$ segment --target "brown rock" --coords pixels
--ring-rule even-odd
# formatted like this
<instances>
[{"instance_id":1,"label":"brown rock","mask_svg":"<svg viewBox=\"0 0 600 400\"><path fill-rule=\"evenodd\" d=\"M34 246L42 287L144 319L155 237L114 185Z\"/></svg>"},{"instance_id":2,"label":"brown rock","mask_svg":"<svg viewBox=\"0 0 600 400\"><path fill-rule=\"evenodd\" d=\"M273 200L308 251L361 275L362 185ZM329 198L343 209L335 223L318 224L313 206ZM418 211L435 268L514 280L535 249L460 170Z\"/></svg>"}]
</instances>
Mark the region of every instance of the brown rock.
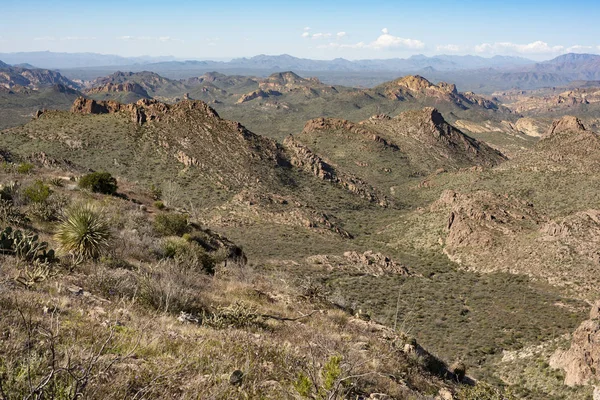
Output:
<instances>
[{"instance_id":1,"label":"brown rock","mask_svg":"<svg viewBox=\"0 0 600 400\"><path fill-rule=\"evenodd\" d=\"M558 120L553 122L552 126L549 129L543 136L542 138L547 138L559 133L568 132L573 132L584 131L586 130L584 126L580 120L576 117L572 116L566 116Z\"/></svg>"},{"instance_id":2,"label":"brown rock","mask_svg":"<svg viewBox=\"0 0 600 400\"><path fill-rule=\"evenodd\" d=\"M550 359L550 365L554 368L564 369L565 373L565 384L570 386L577 385L584 385L592 380L596 380L600 378L600 312L600 301L594 304L590 313L592 319L584 321L573 334L570 348L566 351L558 349Z\"/></svg>"}]
</instances>

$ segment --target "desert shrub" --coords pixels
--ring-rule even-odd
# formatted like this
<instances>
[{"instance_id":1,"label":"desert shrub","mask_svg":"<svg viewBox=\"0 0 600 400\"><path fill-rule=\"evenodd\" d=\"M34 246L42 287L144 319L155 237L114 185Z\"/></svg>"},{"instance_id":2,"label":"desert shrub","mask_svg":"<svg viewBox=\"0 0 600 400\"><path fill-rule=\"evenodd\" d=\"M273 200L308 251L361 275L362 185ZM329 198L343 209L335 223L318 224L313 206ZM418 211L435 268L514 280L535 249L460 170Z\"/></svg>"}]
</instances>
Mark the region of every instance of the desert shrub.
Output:
<instances>
[{"instance_id":1,"label":"desert shrub","mask_svg":"<svg viewBox=\"0 0 600 400\"><path fill-rule=\"evenodd\" d=\"M55 237L60 244L60 248L63 252L71 254L79 260L88 259L96 259L107 249L111 235L109 224L103 213L91 204L88 203L84 204L79 204L67 210L64 215L58 227Z\"/></svg>"},{"instance_id":2,"label":"desert shrub","mask_svg":"<svg viewBox=\"0 0 600 400\"><path fill-rule=\"evenodd\" d=\"M162 189L153 184L152 184L150 188L150 192L153 199L157 201L162 199Z\"/></svg>"},{"instance_id":3,"label":"desert shrub","mask_svg":"<svg viewBox=\"0 0 600 400\"><path fill-rule=\"evenodd\" d=\"M94 172L83 176L79 179L78 186L82 189L91 190L92 192L99 193L107 194L111 195L116 193L118 187L116 179L108 172Z\"/></svg>"},{"instance_id":4,"label":"desert shrub","mask_svg":"<svg viewBox=\"0 0 600 400\"><path fill-rule=\"evenodd\" d=\"M162 210L165 208L165 204L162 201L158 200L153 203L153 204L157 209Z\"/></svg>"},{"instance_id":5,"label":"desert shrub","mask_svg":"<svg viewBox=\"0 0 600 400\"><path fill-rule=\"evenodd\" d=\"M202 290L206 284L206 275L197 272L190 268L183 267L172 260L164 260L152 267L143 269L139 279L138 300L141 304L158 311L169 313L177 314L182 311L197 314L203 312L204 308L200 297Z\"/></svg>"},{"instance_id":6,"label":"desert shrub","mask_svg":"<svg viewBox=\"0 0 600 400\"><path fill-rule=\"evenodd\" d=\"M457 392L456 397L459 400L515 400L516 398L513 394L508 391L503 391L490 385L483 383L479 383L474 386L464 386Z\"/></svg>"},{"instance_id":7,"label":"desert shrub","mask_svg":"<svg viewBox=\"0 0 600 400\"><path fill-rule=\"evenodd\" d=\"M132 298L136 295L136 291L138 284L137 276L131 271L124 269L113 269L111 265L105 269L106 263L102 263L99 267L94 270L87 278L87 282L90 288L106 297L123 297Z\"/></svg>"},{"instance_id":8,"label":"desert shrub","mask_svg":"<svg viewBox=\"0 0 600 400\"><path fill-rule=\"evenodd\" d=\"M34 165L30 163L22 163L18 165L16 171L20 174L29 174L34 169Z\"/></svg>"},{"instance_id":9,"label":"desert shrub","mask_svg":"<svg viewBox=\"0 0 600 400\"><path fill-rule=\"evenodd\" d=\"M256 309L242 302L236 302L236 303L223 307L218 307L216 311L210 314L205 313L202 319L203 324L217 329L234 328L246 328L255 325L260 325L260 315L258 314Z\"/></svg>"},{"instance_id":10,"label":"desert shrub","mask_svg":"<svg viewBox=\"0 0 600 400\"><path fill-rule=\"evenodd\" d=\"M309 377L303 373L299 373L298 377L293 383L294 388L299 395L307 398L311 396L312 390L312 383Z\"/></svg>"},{"instance_id":11,"label":"desert shrub","mask_svg":"<svg viewBox=\"0 0 600 400\"><path fill-rule=\"evenodd\" d=\"M180 236L189 231L188 220L187 216L182 214L168 213L164 213L156 216L154 223L154 227L156 232L160 235L165 236Z\"/></svg>"},{"instance_id":12,"label":"desert shrub","mask_svg":"<svg viewBox=\"0 0 600 400\"><path fill-rule=\"evenodd\" d=\"M206 250L196 243L188 241L183 238L170 237L163 240L162 251L162 258L170 258L183 267L191 268L197 271L203 271L210 274L214 273L215 261L206 251Z\"/></svg>"},{"instance_id":13,"label":"desert shrub","mask_svg":"<svg viewBox=\"0 0 600 400\"><path fill-rule=\"evenodd\" d=\"M40 180L36 180L33 184L23 189L23 195L28 202L33 203L42 203L46 201L52 192L50 189L50 187Z\"/></svg>"},{"instance_id":14,"label":"desert shrub","mask_svg":"<svg viewBox=\"0 0 600 400\"><path fill-rule=\"evenodd\" d=\"M458 382L462 382L466 375L466 365L462 362L455 362L450 366L450 370L454 375Z\"/></svg>"},{"instance_id":15,"label":"desert shrub","mask_svg":"<svg viewBox=\"0 0 600 400\"><path fill-rule=\"evenodd\" d=\"M46 201L42 202L35 202L29 205L28 209L28 213L41 220L46 221L53 221L57 220L60 215L69 202L69 199L65 196L57 194L52 194Z\"/></svg>"}]
</instances>

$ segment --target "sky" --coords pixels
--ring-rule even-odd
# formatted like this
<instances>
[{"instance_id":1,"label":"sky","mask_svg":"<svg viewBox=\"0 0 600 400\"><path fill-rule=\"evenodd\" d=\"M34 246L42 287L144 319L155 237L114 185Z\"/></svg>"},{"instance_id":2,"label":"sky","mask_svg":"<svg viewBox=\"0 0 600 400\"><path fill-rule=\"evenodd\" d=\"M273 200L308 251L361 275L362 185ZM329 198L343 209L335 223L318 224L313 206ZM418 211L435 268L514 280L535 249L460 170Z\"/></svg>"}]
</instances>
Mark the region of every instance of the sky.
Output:
<instances>
[{"instance_id":1,"label":"sky","mask_svg":"<svg viewBox=\"0 0 600 400\"><path fill-rule=\"evenodd\" d=\"M600 2L596 0L547 0L543 1L485 0L393 0L330 1L256 0L195 0L140 0L87 2L79 0L0 0L0 52L40 51L71 52L90 52L128 56L171 56L182 59L227 59L265 54L288 54L298 57L317 59L379 59L403 57L419 54L431 55L444 54L492 56L508 54L542 61L569 52L600 54Z\"/></svg>"}]
</instances>

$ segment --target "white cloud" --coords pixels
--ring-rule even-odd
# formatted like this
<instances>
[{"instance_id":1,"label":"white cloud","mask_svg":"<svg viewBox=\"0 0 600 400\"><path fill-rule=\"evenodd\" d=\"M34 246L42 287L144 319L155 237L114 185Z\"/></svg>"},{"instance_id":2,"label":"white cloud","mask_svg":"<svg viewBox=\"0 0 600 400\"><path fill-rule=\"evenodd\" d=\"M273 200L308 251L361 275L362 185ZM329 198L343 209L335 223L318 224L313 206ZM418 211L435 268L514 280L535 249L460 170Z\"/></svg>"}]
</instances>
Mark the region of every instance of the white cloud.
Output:
<instances>
[{"instance_id":1,"label":"white cloud","mask_svg":"<svg viewBox=\"0 0 600 400\"><path fill-rule=\"evenodd\" d=\"M312 39L324 39L329 38L333 35L330 33L316 33L312 35Z\"/></svg>"},{"instance_id":2,"label":"white cloud","mask_svg":"<svg viewBox=\"0 0 600 400\"><path fill-rule=\"evenodd\" d=\"M528 44L517 44L509 42L497 42L492 44L488 43L485 43L475 46L475 51L481 53L511 53L534 54L552 54L564 52L565 47L560 45L552 46L545 42L541 41L536 41Z\"/></svg>"},{"instance_id":3,"label":"white cloud","mask_svg":"<svg viewBox=\"0 0 600 400\"><path fill-rule=\"evenodd\" d=\"M440 45L436 46L436 50L439 52L445 52L454 53L459 52L461 51L461 47L457 45L452 44L449 44L445 45Z\"/></svg>"},{"instance_id":4,"label":"white cloud","mask_svg":"<svg viewBox=\"0 0 600 400\"><path fill-rule=\"evenodd\" d=\"M306 27L305 26L304 31L309 31L312 29L310 27Z\"/></svg>"},{"instance_id":5,"label":"white cloud","mask_svg":"<svg viewBox=\"0 0 600 400\"><path fill-rule=\"evenodd\" d=\"M421 49L425 47L425 44L421 41L414 39L408 39L390 35L388 29L384 28L381 35L376 40L369 43L362 41L355 44L342 44L333 42L326 45L316 46L319 48L344 48L367 49L381 50L384 49L391 50L404 48L411 49Z\"/></svg>"},{"instance_id":6,"label":"white cloud","mask_svg":"<svg viewBox=\"0 0 600 400\"><path fill-rule=\"evenodd\" d=\"M385 33L388 29L384 29L382 34L374 41L369 43L361 42L353 44L342 44L333 42L328 44L317 46L320 49L330 48L347 49L361 49L384 50L407 49L421 49L425 47L425 43L415 39L407 39Z\"/></svg>"},{"instance_id":7,"label":"white cloud","mask_svg":"<svg viewBox=\"0 0 600 400\"><path fill-rule=\"evenodd\" d=\"M342 38L348 35L346 34L348 33L341 31L343 32L338 32L336 35L338 39Z\"/></svg>"},{"instance_id":8,"label":"white cloud","mask_svg":"<svg viewBox=\"0 0 600 400\"><path fill-rule=\"evenodd\" d=\"M301 36L301 37L306 38L310 36L310 33L308 32L303 32Z\"/></svg>"},{"instance_id":9,"label":"white cloud","mask_svg":"<svg viewBox=\"0 0 600 400\"><path fill-rule=\"evenodd\" d=\"M567 52L584 52L589 51L594 49L594 47L592 46L579 45L575 45L566 49Z\"/></svg>"},{"instance_id":10,"label":"white cloud","mask_svg":"<svg viewBox=\"0 0 600 400\"><path fill-rule=\"evenodd\" d=\"M395 49L400 48L421 49L425 47L425 44L421 41L413 39L408 39L395 36L389 34L388 28L384 28L382 31L383 34L378 37L375 41L366 46L377 50L380 49Z\"/></svg>"},{"instance_id":11,"label":"white cloud","mask_svg":"<svg viewBox=\"0 0 600 400\"><path fill-rule=\"evenodd\" d=\"M37 37L33 39L36 41L53 41L57 40L56 37L50 36L46 36L42 37Z\"/></svg>"}]
</instances>

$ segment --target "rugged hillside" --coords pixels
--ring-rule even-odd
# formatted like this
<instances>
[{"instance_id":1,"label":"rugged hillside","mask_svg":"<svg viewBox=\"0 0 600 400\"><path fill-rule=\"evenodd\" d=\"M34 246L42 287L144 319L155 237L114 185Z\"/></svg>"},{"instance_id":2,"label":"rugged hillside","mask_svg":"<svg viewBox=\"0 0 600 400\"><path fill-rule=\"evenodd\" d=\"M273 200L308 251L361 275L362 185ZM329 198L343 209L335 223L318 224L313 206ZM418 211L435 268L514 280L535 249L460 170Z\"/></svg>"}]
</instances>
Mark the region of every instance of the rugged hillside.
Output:
<instances>
[{"instance_id":1,"label":"rugged hillside","mask_svg":"<svg viewBox=\"0 0 600 400\"><path fill-rule=\"evenodd\" d=\"M411 177L424 177L435 172L461 168L492 166L504 161L505 157L485 144L465 135L447 123L439 112L431 107L418 111L407 111L393 118L382 115L373 117L358 124L343 120L322 118L309 121L301 133L287 138L284 142L287 148L296 149L297 157L292 159L293 163L304 165L316 175L326 178L327 173L322 170L339 168L352 173L356 181L369 183L375 186L380 193L387 193L401 203L406 200L406 193L400 189Z\"/></svg>"},{"instance_id":2,"label":"rugged hillside","mask_svg":"<svg viewBox=\"0 0 600 400\"><path fill-rule=\"evenodd\" d=\"M69 108L73 102L81 93L69 87L60 84L47 87L43 87L37 90L21 86L12 86L11 89L0 86L0 129L3 129L27 123L31 118L35 116L38 110L49 109L61 109L65 110Z\"/></svg>"},{"instance_id":3,"label":"rugged hillside","mask_svg":"<svg viewBox=\"0 0 600 400\"><path fill-rule=\"evenodd\" d=\"M443 83L436 85L419 76L408 76L379 86L373 89L362 89L324 84L316 78L304 78L291 71L274 73L266 78L230 75L213 72L197 77L178 81L167 79L148 71L136 73L119 72L87 83L86 95L97 100L113 100L125 103L135 102L143 98L153 98L168 102L175 102L181 99L196 99L209 103L227 118L239 121L249 128L279 140L302 129L306 120L321 117L334 117L358 121L380 113L394 115L402 111L434 105L452 121L463 119L475 122L491 120L498 124L505 120L508 124L516 119L509 110L490 100L470 92L460 93L454 85Z\"/></svg>"},{"instance_id":4,"label":"rugged hillside","mask_svg":"<svg viewBox=\"0 0 600 400\"><path fill-rule=\"evenodd\" d=\"M34 89L38 89L42 87L55 85L59 84L65 86L73 88L78 88L78 86L72 81L63 76L59 72L43 69L30 69L18 67L12 67L5 64L0 66L0 85L9 88L17 85Z\"/></svg>"},{"instance_id":5,"label":"rugged hillside","mask_svg":"<svg viewBox=\"0 0 600 400\"><path fill-rule=\"evenodd\" d=\"M170 100L178 95L182 95L188 89L183 83L165 78L155 73L146 71L135 73L118 71L111 75L99 78L87 84L90 88L85 93L89 96L98 100L107 99L120 100L125 103L134 102L142 98L155 98L161 100ZM124 97L122 93L126 94Z\"/></svg>"}]
</instances>

